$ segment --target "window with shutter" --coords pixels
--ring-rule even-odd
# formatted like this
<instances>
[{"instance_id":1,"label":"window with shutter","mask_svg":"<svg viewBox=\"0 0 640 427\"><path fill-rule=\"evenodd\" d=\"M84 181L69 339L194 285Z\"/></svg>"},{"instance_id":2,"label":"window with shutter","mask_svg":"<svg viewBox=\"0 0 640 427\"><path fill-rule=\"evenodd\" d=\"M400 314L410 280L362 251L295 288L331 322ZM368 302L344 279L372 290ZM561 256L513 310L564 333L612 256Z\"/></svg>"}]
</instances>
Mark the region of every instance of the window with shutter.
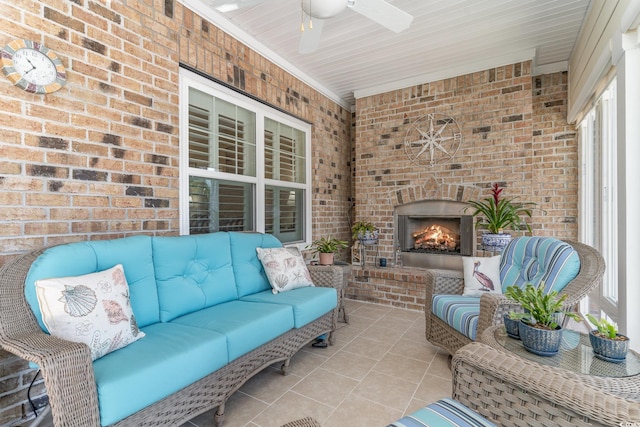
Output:
<instances>
[{"instance_id":1,"label":"window with shutter","mask_svg":"<svg viewBox=\"0 0 640 427\"><path fill-rule=\"evenodd\" d=\"M183 233L195 234L219 231L259 231L273 234L285 243L307 243L310 235L310 214L307 210L310 205L310 125L190 72L181 69L182 93L187 93L186 105L181 108L183 122L189 125L181 132L181 139L187 146L181 152L181 185L181 202L181 228Z\"/></svg>"}]
</instances>

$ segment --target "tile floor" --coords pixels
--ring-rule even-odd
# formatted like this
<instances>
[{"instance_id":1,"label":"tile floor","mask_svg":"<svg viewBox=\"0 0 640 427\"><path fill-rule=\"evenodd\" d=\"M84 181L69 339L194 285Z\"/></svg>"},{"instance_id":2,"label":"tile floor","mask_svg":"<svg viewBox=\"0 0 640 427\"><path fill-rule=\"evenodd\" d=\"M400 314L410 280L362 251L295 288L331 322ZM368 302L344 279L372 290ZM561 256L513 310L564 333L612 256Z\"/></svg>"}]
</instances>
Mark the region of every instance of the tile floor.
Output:
<instances>
[{"instance_id":1,"label":"tile floor","mask_svg":"<svg viewBox=\"0 0 640 427\"><path fill-rule=\"evenodd\" d=\"M305 347L292 359L289 376L282 376L276 367L266 369L248 382L227 401L224 427L276 427L290 421L308 416L313 417L325 427L382 427L406 414L434 401L451 394L451 374L448 368L446 353L429 344L425 338L425 324L423 312L399 309L386 306L345 300L350 324L339 323L335 345L324 349ZM213 412L201 415L181 427L213 427Z\"/></svg>"},{"instance_id":2,"label":"tile floor","mask_svg":"<svg viewBox=\"0 0 640 427\"><path fill-rule=\"evenodd\" d=\"M247 382L227 401L224 427L277 427L290 421L309 416L313 417L325 427L383 427L404 415L451 394L451 374L447 364L447 354L426 342L424 312L406 310L345 299L350 324L339 323L334 345L324 349L307 346L292 358L289 375L283 377L277 366L267 368ZM210 427L214 425L212 411L195 418L180 427ZM44 417L39 426L52 426L50 417Z\"/></svg>"}]
</instances>

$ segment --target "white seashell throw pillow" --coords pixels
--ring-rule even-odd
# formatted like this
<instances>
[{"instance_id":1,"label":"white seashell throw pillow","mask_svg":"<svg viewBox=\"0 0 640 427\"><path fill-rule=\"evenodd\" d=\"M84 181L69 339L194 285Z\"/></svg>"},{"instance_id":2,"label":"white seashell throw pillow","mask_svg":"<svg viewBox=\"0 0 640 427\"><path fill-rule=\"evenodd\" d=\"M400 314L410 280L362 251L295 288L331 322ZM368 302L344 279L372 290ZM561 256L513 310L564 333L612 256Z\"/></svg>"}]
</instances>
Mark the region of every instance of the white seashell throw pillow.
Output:
<instances>
[{"instance_id":1,"label":"white seashell throw pillow","mask_svg":"<svg viewBox=\"0 0 640 427\"><path fill-rule=\"evenodd\" d=\"M257 256L260 260L271 285L274 294L302 287L314 286L309 272L303 257L298 248L294 247L270 248L260 248L256 248Z\"/></svg>"},{"instance_id":2,"label":"white seashell throw pillow","mask_svg":"<svg viewBox=\"0 0 640 427\"><path fill-rule=\"evenodd\" d=\"M51 335L70 341L84 343L90 346L92 361L144 337L144 333L139 330L129 301L129 289L122 265L118 264L110 269L81 276L43 279L35 282L37 297L44 323Z\"/></svg>"}]
</instances>

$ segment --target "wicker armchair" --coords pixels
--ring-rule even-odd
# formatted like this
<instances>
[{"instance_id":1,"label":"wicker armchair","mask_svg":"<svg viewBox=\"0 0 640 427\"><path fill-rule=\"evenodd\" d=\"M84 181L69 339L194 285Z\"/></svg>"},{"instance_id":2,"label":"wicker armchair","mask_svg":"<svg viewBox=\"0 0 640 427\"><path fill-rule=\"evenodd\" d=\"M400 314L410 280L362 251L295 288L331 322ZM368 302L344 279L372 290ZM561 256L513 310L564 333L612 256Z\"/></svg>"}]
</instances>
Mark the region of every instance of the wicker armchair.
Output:
<instances>
[{"instance_id":1,"label":"wicker armchair","mask_svg":"<svg viewBox=\"0 0 640 427\"><path fill-rule=\"evenodd\" d=\"M472 341L435 315L432 311L432 299L434 295L443 294L462 294L464 288L463 271L434 270L427 270L426 279L425 318L426 322L426 339L433 344L443 348L452 355L459 349ZM567 294L564 307L573 309L579 302L584 297L601 282L605 267L604 261L599 252L590 246L574 241L566 241L576 250L580 259L580 270L578 274L563 290L560 294ZM521 310L520 306L502 295L494 294L483 294L480 300L480 311L476 336L480 336L486 328L503 323L503 315L513 310Z\"/></svg>"},{"instance_id":2,"label":"wicker armchair","mask_svg":"<svg viewBox=\"0 0 640 427\"><path fill-rule=\"evenodd\" d=\"M478 342L463 347L452 357L453 393L452 397L498 425L518 427L529 426L568 426L575 427L640 425L640 376L610 378L576 374L561 368L545 366Z\"/></svg>"}]
</instances>

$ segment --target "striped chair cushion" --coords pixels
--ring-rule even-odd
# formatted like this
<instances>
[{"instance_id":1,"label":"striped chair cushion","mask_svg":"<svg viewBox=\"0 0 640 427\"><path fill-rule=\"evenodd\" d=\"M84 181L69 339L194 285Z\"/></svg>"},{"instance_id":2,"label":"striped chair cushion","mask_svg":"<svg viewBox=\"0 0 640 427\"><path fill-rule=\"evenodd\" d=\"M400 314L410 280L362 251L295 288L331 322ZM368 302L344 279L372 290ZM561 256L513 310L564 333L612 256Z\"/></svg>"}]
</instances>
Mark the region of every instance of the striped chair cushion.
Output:
<instances>
[{"instance_id":1,"label":"striped chair cushion","mask_svg":"<svg viewBox=\"0 0 640 427\"><path fill-rule=\"evenodd\" d=\"M545 282L545 291L555 290L559 292L577 275L580 269L580 260L578 254L571 245L552 237L519 237L512 240L504 250L501 256L500 271L500 276L503 292L511 285L523 286L528 283L538 286L541 282Z\"/></svg>"},{"instance_id":2,"label":"striped chair cushion","mask_svg":"<svg viewBox=\"0 0 640 427\"><path fill-rule=\"evenodd\" d=\"M478 321L480 308L480 297L472 297L457 295L434 295L432 302L432 312L439 318L458 331L472 340L475 340Z\"/></svg>"},{"instance_id":3,"label":"striped chair cushion","mask_svg":"<svg viewBox=\"0 0 640 427\"><path fill-rule=\"evenodd\" d=\"M435 427L453 427L458 426L481 427L494 427L496 426L462 404L450 398L444 398L400 419L386 427L422 427L426 426Z\"/></svg>"}]
</instances>

